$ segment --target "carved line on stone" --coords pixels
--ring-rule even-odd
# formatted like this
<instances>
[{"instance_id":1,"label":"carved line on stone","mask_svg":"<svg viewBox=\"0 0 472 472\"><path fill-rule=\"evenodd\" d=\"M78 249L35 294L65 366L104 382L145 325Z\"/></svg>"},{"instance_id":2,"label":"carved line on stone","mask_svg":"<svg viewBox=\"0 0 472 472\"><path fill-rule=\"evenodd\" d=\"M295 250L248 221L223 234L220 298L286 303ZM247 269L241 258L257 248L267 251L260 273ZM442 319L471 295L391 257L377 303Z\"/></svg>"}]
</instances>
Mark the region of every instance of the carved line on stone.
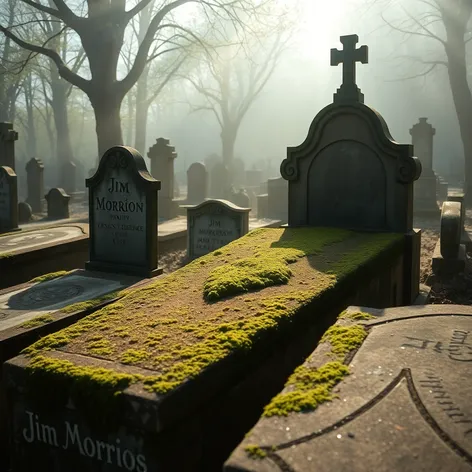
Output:
<instances>
[{"instance_id":1,"label":"carved line on stone","mask_svg":"<svg viewBox=\"0 0 472 472\"><path fill-rule=\"evenodd\" d=\"M381 392L361 407L337 422L323 429L304 436L276 446L264 446L260 448L267 453L278 451L290 448L307 442L311 440L331 432L349 423L365 413L374 407L394 389L404 379L406 379L408 390L416 408L425 421L446 445L458 455L472 465L472 456L452 439L436 422L422 402L414 384L410 368L404 368L391 383L384 388Z\"/></svg>"},{"instance_id":2,"label":"carved line on stone","mask_svg":"<svg viewBox=\"0 0 472 472\"><path fill-rule=\"evenodd\" d=\"M443 313L445 314L437 313L428 313L430 314L414 315L409 317L407 316L401 317L394 319L390 319L368 322L362 325L368 328L385 324L389 324L394 322L415 319L421 319L427 317L443 317L458 316L462 316L471 317L472 313L468 314L463 313L461 314L451 314Z\"/></svg>"},{"instance_id":3,"label":"carved line on stone","mask_svg":"<svg viewBox=\"0 0 472 472\"><path fill-rule=\"evenodd\" d=\"M282 472L296 472L296 470L289 465L286 461L273 451L267 451L267 458L273 462L279 469Z\"/></svg>"},{"instance_id":4,"label":"carved line on stone","mask_svg":"<svg viewBox=\"0 0 472 472\"><path fill-rule=\"evenodd\" d=\"M402 173L402 178L412 178L407 181L399 180L403 183L411 183L421 172L421 168L418 169L417 164L418 160L407 154L413 154L413 146L410 144L401 144L395 141L392 136L385 120L376 110L361 103L345 105L332 104L327 106L318 113L313 120L309 128L306 139L299 145L287 148L287 158L283 160L280 166L280 170L282 177L286 180L297 180L299 176L299 166L298 162L300 158L307 157L313 152L320 140L324 129L334 117L343 113L354 115L366 122L375 145L381 152L394 159L406 162L401 167L402 169L408 165L413 171ZM403 154L403 157L399 157L395 154Z\"/></svg>"}]
</instances>

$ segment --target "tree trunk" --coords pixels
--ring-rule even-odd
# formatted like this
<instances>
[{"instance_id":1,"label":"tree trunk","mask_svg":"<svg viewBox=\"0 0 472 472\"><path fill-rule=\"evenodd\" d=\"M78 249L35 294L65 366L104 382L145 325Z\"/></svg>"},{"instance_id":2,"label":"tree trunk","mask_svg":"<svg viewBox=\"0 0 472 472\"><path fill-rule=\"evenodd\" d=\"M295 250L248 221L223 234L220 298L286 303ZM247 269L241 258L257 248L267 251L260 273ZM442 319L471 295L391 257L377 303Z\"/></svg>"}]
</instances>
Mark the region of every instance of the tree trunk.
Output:
<instances>
[{"instance_id":1,"label":"tree trunk","mask_svg":"<svg viewBox=\"0 0 472 472\"><path fill-rule=\"evenodd\" d=\"M237 127L232 123L225 125L221 133L222 145L222 157L223 161L229 169L234 159L234 153L235 143L237 135Z\"/></svg>"},{"instance_id":2,"label":"tree trunk","mask_svg":"<svg viewBox=\"0 0 472 472\"><path fill-rule=\"evenodd\" d=\"M458 120L464 152L465 172L465 179L466 205L472 207L472 99L472 95L467 78L467 65L465 35L467 31L467 24L471 14L470 7L468 12L464 11L459 22L455 15L450 15L445 14L443 18L447 36L446 51L448 62L448 72L451 90Z\"/></svg>"},{"instance_id":3,"label":"tree trunk","mask_svg":"<svg viewBox=\"0 0 472 472\"><path fill-rule=\"evenodd\" d=\"M24 85L25 102L26 106L27 116L27 140L26 145L27 149L28 159L32 157L37 157L37 144L35 124L34 115L34 107L33 103L34 99L34 92L32 82L31 74L29 74L26 79Z\"/></svg>"},{"instance_id":4,"label":"tree trunk","mask_svg":"<svg viewBox=\"0 0 472 472\"><path fill-rule=\"evenodd\" d=\"M95 116L99 156L101 158L108 149L114 146L123 145L123 139L122 134L120 113L122 98L113 96L115 94L99 94L90 100L91 102Z\"/></svg>"},{"instance_id":5,"label":"tree trunk","mask_svg":"<svg viewBox=\"0 0 472 472\"><path fill-rule=\"evenodd\" d=\"M146 145L147 125L149 103L147 99L148 90L147 83L149 69L147 66L137 83L136 96L136 109L135 132L135 148L144 155Z\"/></svg>"},{"instance_id":6,"label":"tree trunk","mask_svg":"<svg viewBox=\"0 0 472 472\"><path fill-rule=\"evenodd\" d=\"M7 65L10 58L11 48L11 42L10 38L6 37L4 39L4 45L2 53L2 59L0 65L0 122L12 121L10 114L10 98L8 92L8 82ZM9 5L9 14L8 27L12 26L14 22L14 5L10 0Z\"/></svg>"},{"instance_id":7,"label":"tree trunk","mask_svg":"<svg viewBox=\"0 0 472 472\"><path fill-rule=\"evenodd\" d=\"M127 109L128 107L127 116L127 122L126 145L131 146L133 135L133 101L132 92L130 91L127 96Z\"/></svg>"}]
</instances>

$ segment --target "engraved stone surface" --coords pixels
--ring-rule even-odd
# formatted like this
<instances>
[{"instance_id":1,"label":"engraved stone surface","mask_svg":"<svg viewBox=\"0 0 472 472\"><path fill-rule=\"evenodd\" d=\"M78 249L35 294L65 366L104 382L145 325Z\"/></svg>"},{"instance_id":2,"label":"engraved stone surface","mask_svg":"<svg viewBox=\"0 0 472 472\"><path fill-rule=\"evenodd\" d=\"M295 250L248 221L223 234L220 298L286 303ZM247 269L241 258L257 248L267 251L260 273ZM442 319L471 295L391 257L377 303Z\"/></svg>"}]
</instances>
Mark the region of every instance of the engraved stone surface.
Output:
<instances>
[{"instance_id":1,"label":"engraved stone surface","mask_svg":"<svg viewBox=\"0 0 472 472\"><path fill-rule=\"evenodd\" d=\"M12 168L4 166L0 166L0 233L10 231L18 228L18 216L17 193L17 177Z\"/></svg>"},{"instance_id":2,"label":"engraved stone surface","mask_svg":"<svg viewBox=\"0 0 472 472\"><path fill-rule=\"evenodd\" d=\"M209 253L223 246L247 233L249 229L249 208L240 208L228 201L224 200L207 200L199 205L187 207L188 246L187 247L188 257L192 259Z\"/></svg>"},{"instance_id":3,"label":"engraved stone surface","mask_svg":"<svg viewBox=\"0 0 472 472\"><path fill-rule=\"evenodd\" d=\"M13 253L29 249L32 249L43 245L62 242L86 235L84 229L78 225L70 226L60 226L52 228L31 231L21 234L6 235L0 238L0 253Z\"/></svg>"},{"instance_id":4,"label":"engraved stone surface","mask_svg":"<svg viewBox=\"0 0 472 472\"><path fill-rule=\"evenodd\" d=\"M140 275L151 275L157 268L157 193L160 187L160 182L154 179L148 172L143 158L135 149L121 146L116 146L107 151L102 158L96 174L85 182L89 189L90 241L90 261L86 267L95 270L112 271Z\"/></svg>"},{"instance_id":5,"label":"engraved stone surface","mask_svg":"<svg viewBox=\"0 0 472 472\"><path fill-rule=\"evenodd\" d=\"M53 312L71 304L95 298L123 287L123 283L116 276L104 277L99 274L87 273L83 271L76 271L61 277L45 282L28 286L12 291L4 291L0 296L0 332L18 325L44 314Z\"/></svg>"},{"instance_id":6,"label":"engraved stone surface","mask_svg":"<svg viewBox=\"0 0 472 472\"><path fill-rule=\"evenodd\" d=\"M261 471L289 471L293 472L330 471L472 471L472 403L469 398L472 387L472 307L456 305L426 305L382 310L361 308L375 316L371 320L359 321L344 319L338 321L338 326L364 325L368 334L360 348L346 356L344 362L349 368L349 373L332 389L333 399L308 412L262 418L227 462L224 472ZM305 367L318 368L330 361L328 342L322 342L305 363ZM257 445L264 458L251 459L245 449L249 445ZM286 386L284 393L291 391L294 387ZM351 307L349 311L358 311L360 307Z\"/></svg>"}]
</instances>

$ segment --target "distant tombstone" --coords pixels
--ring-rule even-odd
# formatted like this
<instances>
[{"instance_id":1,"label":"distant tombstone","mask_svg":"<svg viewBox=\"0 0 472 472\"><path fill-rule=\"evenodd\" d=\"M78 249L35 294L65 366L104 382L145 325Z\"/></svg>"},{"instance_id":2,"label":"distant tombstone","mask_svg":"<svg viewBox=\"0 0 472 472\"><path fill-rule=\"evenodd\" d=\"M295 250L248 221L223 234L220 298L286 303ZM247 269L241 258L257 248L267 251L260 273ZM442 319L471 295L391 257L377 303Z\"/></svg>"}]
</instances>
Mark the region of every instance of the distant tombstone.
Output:
<instances>
[{"instance_id":1,"label":"distant tombstone","mask_svg":"<svg viewBox=\"0 0 472 472\"><path fill-rule=\"evenodd\" d=\"M18 213L17 190L17 177L12 168L5 166L0 166L0 233L2 233L18 229Z\"/></svg>"},{"instance_id":2,"label":"distant tombstone","mask_svg":"<svg viewBox=\"0 0 472 472\"><path fill-rule=\"evenodd\" d=\"M288 182L281 177L277 178L272 178L267 180L267 217L270 219L279 220L283 223L287 223L288 219Z\"/></svg>"},{"instance_id":3,"label":"distant tombstone","mask_svg":"<svg viewBox=\"0 0 472 472\"><path fill-rule=\"evenodd\" d=\"M246 190L242 188L238 190L240 191L235 191L231 196L231 200L236 206L244 208L249 208L251 207L251 203L250 198Z\"/></svg>"},{"instance_id":4,"label":"distant tombstone","mask_svg":"<svg viewBox=\"0 0 472 472\"><path fill-rule=\"evenodd\" d=\"M210 197L214 199L225 199L229 196L230 188L230 181L228 169L226 165L222 162L216 162L213 166L210 172Z\"/></svg>"},{"instance_id":5,"label":"distant tombstone","mask_svg":"<svg viewBox=\"0 0 472 472\"><path fill-rule=\"evenodd\" d=\"M15 163L15 143L18 139L18 133L13 130L13 124L6 122L0 122L0 166L4 166L9 167L15 171L16 168Z\"/></svg>"},{"instance_id":6,"label":"distant tombstone","mask_svg":"<svg viewBox=\"0 0 472 472\"><path fill-rule=\"evenodd\" d=\"M76 166L76 188L78 191L82 191L85 187L85 169L84 165L81 161L75 160L74 162Z\"/></svg>"},{"instance_id":7,"label":"distant tombstone","mask_svg":"<svg viewBox=\"0 0 472 472\"><path fill-rule=\"evenodd\" d=\"M153 146L149 150L147 155L151 162L151 175L160 180L162 185L159 196L159 204L158 212L159 218L171 219L177 216L178 208L176 202L174 202L174 161L177 157L174 147L169 144L169 140L164 138L158 138Z\"/></svg>"},{"instance_id":8,"label":"distant tombstone","mask_svg":"<svg viewBox=\"0 0 472 472\"><path fill-rule=\"evenodd\" d=\"M62 166L63 180L62 184L64 189L67 193L74 193L77 187L76 184L77 171L76 164L71 161L66 161Z\"/></svg>"},{"instance_id":9,"label":"distant tombstone","mask_svg":"<svg viewBox=\"0 0 472 472\"><path fill-rule=\"evenodd\" d=\"M31 158L26 165L27 179L27 188L28 196L26 201L31 207L34 213L43 213L44 178L44 166L41 160L36 158Z\"/></svg>"},{"instance_id":10,"label":"distant tombstone","mask_svg":"<svg viewBox=\"0 0 472 472\"><path fill-rule=\"evenodd\" d=\"M205 164L199 162L195 162L188 167L187 174L187 204L193 205L198 204L202 202L207 198L208 184L208 173Z\"/></svg>"},{"instance_id":11,"label":"distant tombstone","mask_svg":"<svg viewBox=\"0 0 472 472\"><path fill-rule=\"evenodd\" d=\"M422 170L420 178L415 182L414 189L414 210L416 214L429 214L439 217L440 211L437 201L437 177L433 170L433 138L436 132L432 125L427 122L427 118L420 118L418 123L413 126L410 130L415 154L421 160Z\"/></svg>"},{"instance_id":12,"label":"distant tombstone","mask_svg":"<svg viewBox=\"0 0 472 472\"><path fill-rule=\"evenodd\" d=\"M238 187L246 185L246 181L245 174L246 172L245 167L245 163L242 159L238 158L234 158L231 163L229 167L230 171L231 183L236 187Z\"/></svg>"},{"instance_id":13,"label":"distant tombstone","mask_svg":"<svg viewBox=\"0 0 472 472\"><path fill-rule=\"evenodd\" d=\"M19 202L18 205L18 220L20 224L24 224L30 222L32 219L32 212L33 214L31 207L28 203L24 202Z\"/></svg>"},{"instance_id":14,"label":"distant tombstone","mask_svg":"<svg viewBox=\"0 0 472 472\"><path fill-rule=\"evenodd\" d=\"M157 268L157 216L158 194L160 183L149 174L143 157L133 147L115 146L106 151L94 176L86 180L86 185L89 191L90 261L86 263L86 269L151 277L163 272Z\"/></svg>"},{"instance_id":15,"label":"distant tombstone","mask_svg":"<svg viewBox=\"0 0 472 472\"><path fill-rule=\"evenodd\" d=\"M246 186L253 187L259 187L262 182L263 178L263 170L253 169L251 170L246 170Z\"/></svg>"},{"instance_id":16,"label":"distant tombstone","mask_svg":"<svg viewBox=\"0 0 472 472\"><path fill-rule=\"evenodd\" d=\"M52 188L45 197L47 204L47 214L49 219L64 219L69 218L69 206L70 196L61 188Z\"/></svg>"},{"instance_id":17,"label":"distant tombstone","mask_svg":"<svg viewBox=\"0 0 472 472\"><path fill-rule=\"evenodd\" d=\"M247 233L249 229L249 208L240 208L228 201L224 200L208 200L200 204L192 207L187 207L187 220L188 240L187 253L189 258L192 259L205 255L241 237Z\"/></svg>"},{"instance_id":18,"label":"distant tombstone","mask_svg":"<svg viewBox=\"0 0 472 472\"><path fill-rule=\"evenodd\" d=\"M318 226L339 227L356 230L407 232L413 229L413 182L420 176L421 168L420 161L413 157L413 145L396 143L391 136L386 123L380 114L363 103L363 95L355 83L355 61L367 62L367 47L355 48L358 39L357 35L340 37L344 47L344 51L332 50L332 65L344 62L343 84L334 96L334 103L321 110L312 122L306 139L300 146L287 148L287 158L281 163L281 175L288 181L289 191L288 226Z\"/></svg>"}]
</instances>

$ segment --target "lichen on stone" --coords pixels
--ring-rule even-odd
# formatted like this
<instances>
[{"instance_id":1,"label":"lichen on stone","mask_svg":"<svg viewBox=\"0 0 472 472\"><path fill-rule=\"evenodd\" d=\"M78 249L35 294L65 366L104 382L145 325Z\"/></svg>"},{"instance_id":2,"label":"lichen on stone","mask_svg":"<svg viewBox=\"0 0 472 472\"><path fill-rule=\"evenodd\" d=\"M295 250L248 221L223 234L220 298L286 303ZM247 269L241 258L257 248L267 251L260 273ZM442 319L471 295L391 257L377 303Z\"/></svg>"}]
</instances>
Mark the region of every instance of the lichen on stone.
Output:
<instances>
[{"instance_id":1,"label":"lichen on stone","mask_svg":"<svg viewBox=\"0 0 472 472\"><path fill-rule=\"evenodd\" d=\"M340 314L338 318L339 319L347 319L359 321L365 321L370 320L375 318L375 316L369 313L358 311L350 311L346 310Z\"/></svg>"},{"instance_id":2,"label":"lichen on stone","mask_svg":"<svg viewBox=\"0 0 472 472\"><path fill-rule=\"evenodd\" d=\"M30 320L25 322L18 326L18 328L29 329L38 327L54 321L54 319L50 314L46 314L44 315L38 316Z\"/></svg>"},{"instance_id":3,"label":"lichen on stone","mask_svg":"<svg viewBox=\"0 0 472 472\"><path fill-rule=\"evenodd\" d=\"M365 328L361 325L344 326L336 324L329 328L323 336L320 342L329 342L331 346L331 351L338 356L343 356L360 347L365 339L367 335Z\"/></svg>"},{"instance_id":4,"label":"lichen on stone","mask_svg":"<svg viewBox=\"0 0 472 472\"><path fill-rule=\"evenodd\" d=\"M255 459L262 459L266 457L267 455L266 451L254 444L250 444L245 447L245 450L250 458Z\"/></svg>"},{"instance_id":5,"label":"lichen on stone","mask_svg":"<svg viewBox=\"0 0 472 472\"><path fill-rule=\"evenodd\" d=\"M68 271L63 270L61 271L53 272L45 274L42 275L37 277L30 280L29 283L40 283L55 279L63 276L68 274L70 272Z\"/></svg>"}]
</instances>

